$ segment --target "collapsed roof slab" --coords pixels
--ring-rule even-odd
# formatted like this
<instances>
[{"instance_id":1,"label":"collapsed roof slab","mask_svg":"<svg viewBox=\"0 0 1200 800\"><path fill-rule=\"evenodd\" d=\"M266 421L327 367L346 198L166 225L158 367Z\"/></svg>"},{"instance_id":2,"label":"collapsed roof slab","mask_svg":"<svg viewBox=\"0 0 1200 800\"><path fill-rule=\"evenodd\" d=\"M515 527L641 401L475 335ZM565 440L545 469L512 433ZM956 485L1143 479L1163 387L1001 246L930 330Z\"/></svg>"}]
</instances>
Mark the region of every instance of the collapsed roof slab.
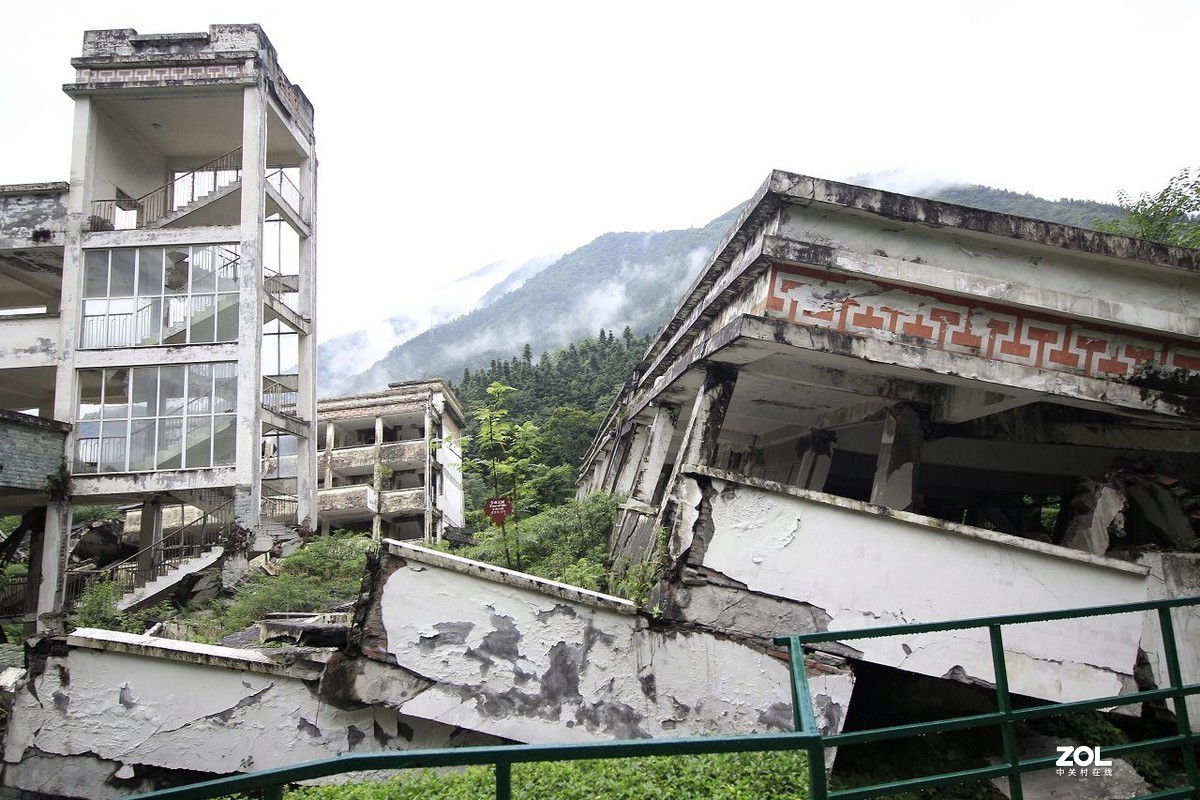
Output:
<instances>
[{"instance_id":1,"label":"collapsed roof slab","mask_svg":"<svg viewBox=\"0 0 1200 800\"><path fill-rule=\"evenodd\" d=\"M792 730L790 677L785 659L769 652L768 637L740 637L653 623L628 601L387 539L366 609L360 609L359 657L339 664L340 676L325 678L350 687L351 696L361 702L383 703L406 715L442 722L520 742L551 742ZM840 728L853 679L838 659L809 665L817 717L830 732Z\"/></svg>"}]
</instances>

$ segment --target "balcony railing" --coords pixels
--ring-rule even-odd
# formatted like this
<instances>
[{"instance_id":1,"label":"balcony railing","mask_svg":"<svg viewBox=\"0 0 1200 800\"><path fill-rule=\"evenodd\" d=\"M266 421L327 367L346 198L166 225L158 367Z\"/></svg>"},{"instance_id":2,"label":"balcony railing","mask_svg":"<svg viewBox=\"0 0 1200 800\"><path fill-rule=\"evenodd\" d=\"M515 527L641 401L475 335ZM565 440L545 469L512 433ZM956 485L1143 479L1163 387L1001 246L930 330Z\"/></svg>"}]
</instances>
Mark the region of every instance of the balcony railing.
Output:
<instances>
[{"instance_id":1,"label":"balcony railing","mask_svg":"<svg viewBox=\"0 0 1200 800\"><path fill-rule=\"evenodd\" d=\"M262 376L262 406L266 409L285 416L299 419L297 412L298 388L298 374Z\"/></svg>"},{"instance_id":2,"label":"balcony railing","mask_svg":"<svg viewBox=\"0 0 1200 800\"><path fill-rule=\"evenodd\" d=\"M284 202L298 215L303 216L302 204L303 200L300 190L286 173L284 168L280 167L268 172L266 176L266 181L268 185L275 189Z\"/></svg>"}]
</instances>

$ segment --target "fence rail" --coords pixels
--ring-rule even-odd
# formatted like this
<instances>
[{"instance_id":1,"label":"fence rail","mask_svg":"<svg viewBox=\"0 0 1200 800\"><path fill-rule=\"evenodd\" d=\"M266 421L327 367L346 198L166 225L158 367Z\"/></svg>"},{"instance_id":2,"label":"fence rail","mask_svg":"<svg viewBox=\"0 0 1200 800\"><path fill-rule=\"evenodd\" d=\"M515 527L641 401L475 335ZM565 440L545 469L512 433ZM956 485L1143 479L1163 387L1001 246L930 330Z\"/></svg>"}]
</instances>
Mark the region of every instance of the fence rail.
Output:
<instances>
[{"instance_id":1,"label":"fence rail","mask_svg":"<svg viewBox=\"0 0 1200 800\"><path fill-rule=\"evenodd\" d=\"M495 795L498 800L511 800L511 765L532 762L734 752L807 751L812 799L865 798L984 779L1008 777L1012 799L1022 800L1021 773L1054 766L1055 757L1021 759L1016 752L1013 725L1019 720L1070 713L1078 710L1170 698L1174 701L1178 732L1174 736L1103 748L1103 755L1112 756L1176 746L1183 751L1188 785L1145 796L1143 800L1200 797L1195 758L1196 737L1189 729L1185 698L1200 692L1200 685L1182 684L1171 609L1200 605L1200 597L946 622L777 637L774 643L787 648L792 680L795 732L786 733L623 741L559 745L525 745L388 752L346 756L273 769L144 794L138 797L197 800L256 790L267 800L281 800L285 784L355 771L479 765L493 765L495 772ZM942 632L987 627L997 674L998 712L931 722L828 735L819 734L802 655L804 645L928 632ZM1002 626L1117 614L1154 612L1159 620L1170 683L1168 688L1072 703L1013 709L1008 691L1001 631ZM989 724L1002 726L1005 752L1004 764L829 792L824 765L824 749Z\"/></svg>"}]
</instances>

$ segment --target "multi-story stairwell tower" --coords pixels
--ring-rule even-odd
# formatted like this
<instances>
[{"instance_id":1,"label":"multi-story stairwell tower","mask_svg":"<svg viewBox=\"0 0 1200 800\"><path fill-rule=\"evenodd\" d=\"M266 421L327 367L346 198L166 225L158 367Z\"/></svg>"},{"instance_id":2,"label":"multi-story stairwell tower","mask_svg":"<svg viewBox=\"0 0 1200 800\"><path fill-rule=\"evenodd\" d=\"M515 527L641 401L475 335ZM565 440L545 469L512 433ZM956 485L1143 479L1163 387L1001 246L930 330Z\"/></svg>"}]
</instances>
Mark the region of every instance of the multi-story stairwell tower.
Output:
<instances>
[{"instance_id":1,"label":"multi-story stairwell tower","mask_svg":"<svg viewBox=\"0 0 1200 800\"><path fill-rule=\"evenodd\" d=\"M162 577L170 551L192 555L221 546L213 531L221 529L224 543L245 542L250 551L268 548L273 528L315 523L315 205L316 167L312 105L281 71L274 48L258 25L215 25L200 33L141 35L130 29L86 31L81 56L72 60L77 80L63 88L74 101L73 153L62 238L62 276L52 409L54 418L72 423L65 448L71 495L48 508L38 599L38 613L61 611L73 591L65 573L72 503L143 502L141 569ZM163 531L162 505L183 502L193 507L187 548Z\"/></svg>"}]
</instances>

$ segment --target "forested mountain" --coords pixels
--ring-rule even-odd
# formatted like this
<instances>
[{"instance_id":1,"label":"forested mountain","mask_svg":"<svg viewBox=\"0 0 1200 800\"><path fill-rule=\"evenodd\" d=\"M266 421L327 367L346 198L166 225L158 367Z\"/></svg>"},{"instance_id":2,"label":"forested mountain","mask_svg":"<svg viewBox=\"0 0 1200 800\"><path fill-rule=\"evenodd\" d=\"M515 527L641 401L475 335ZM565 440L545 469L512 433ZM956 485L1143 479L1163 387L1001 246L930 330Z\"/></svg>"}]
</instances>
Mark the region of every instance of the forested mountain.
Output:
<instances>
[{"instance_id":1,"label":"forested mountain","mask_svg":"<svg viewBox=\"0 0 1200 800\"><path fill-rule=\"evenodd\" d=\"M1029 217L1079 227L1093 227L1097 221L1119 219L1125 214L1119 205L1086 200L1064 199L1053 201L1031 195L977 185L962 185L941 188L929 194L932 199L1019 216Z\"/></svg>"},{"instance_id":2,"label":"forested mountain","mask_svg":"<svg viewBox=\"0 0 1200 800\"><path fill-rule=\"evenodd\" d=\"M529 342L535 354L572 343L599 329L623 330L627 325L638 336L655 331L672 311L678 299L736 216L736 208L700 228L659 232L608 233L566 255L528 279L520 288L446 324L438 325L398 346L366 371L347 382L339 393L379 389L391 381L439 375L453 379L465 370L488 366L492 360L507 360Z\"/></svg>"},{"instance_id":3,"label":"forested mountain","mask_svg":"<svg viewBox=\"0 0 1200 800\"><path fill-rule=\"evenodd\" d=\"M337 374L336 384L324 377L333 374L322 360L322 393L340 394L379 389L394 381L439 376L456 379L466 370L488 369L491 363L508 364L527 342L535 355L579 340L599 329L623 330L627 325L636 337L658 332L739 211L735 208L701 228L660 232L607 233L533 274L523 273L524 283L511 292L497 287L480 307L449 322L432 327L391 349L386 356L358 375ZM922 194L942 201L1084 227L1123 215L1119 206L1082 200L1050 201L1030 195L975 185L941 187Z\"/></svg>"}]
</instances>

